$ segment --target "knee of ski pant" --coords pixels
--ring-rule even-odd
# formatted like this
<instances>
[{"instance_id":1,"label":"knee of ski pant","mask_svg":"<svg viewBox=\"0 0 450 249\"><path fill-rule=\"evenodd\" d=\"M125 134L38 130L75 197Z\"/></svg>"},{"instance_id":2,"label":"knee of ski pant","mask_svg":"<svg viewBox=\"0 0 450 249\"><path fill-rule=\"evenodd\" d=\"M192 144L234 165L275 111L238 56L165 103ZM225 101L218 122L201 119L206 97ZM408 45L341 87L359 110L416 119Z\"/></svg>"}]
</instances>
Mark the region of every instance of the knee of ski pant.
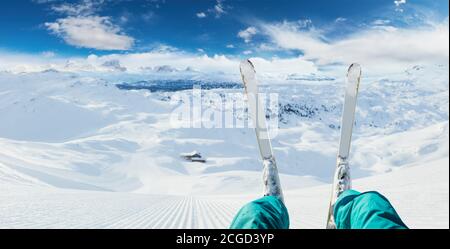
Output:
<instances>
[{"instance_id":1,"label":"knee of ski pant","mask_svg":"<svg viewBox=\"0 0 450 249\"><path fill-rule=\"evenodd\" d=\"M386 197L377 192L373 191L362 193L353 190L349 190L341 194L334 207L334 216L337 229L398 229L407 228L395 210Z\"/></svg>"},{"instance_id":2,"label":"knee of ski pant","mask_svg":"<svg viewBox=\"0 0 450 249\"><path fill-rule=\"evenodd\" d=\"M233 220L230 228L233 229L289 229L289 218L288 211L284 204L279 198L272 196L265 196L265 197L258 199L247 204L243 207L240 210Z\"/></svg>"}]
</instances>

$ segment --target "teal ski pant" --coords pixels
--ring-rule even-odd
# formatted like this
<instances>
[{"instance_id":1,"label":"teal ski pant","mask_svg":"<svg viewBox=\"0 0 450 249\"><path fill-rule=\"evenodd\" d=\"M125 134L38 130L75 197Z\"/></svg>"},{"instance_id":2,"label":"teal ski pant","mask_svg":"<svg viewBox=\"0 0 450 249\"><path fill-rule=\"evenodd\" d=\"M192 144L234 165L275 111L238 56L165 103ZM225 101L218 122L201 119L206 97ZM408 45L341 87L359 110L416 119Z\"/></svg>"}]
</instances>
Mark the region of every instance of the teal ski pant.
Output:
<instances>
[{"instance_id":1,"label":"teal ski pant","mask_svg":"<svg viewBox=\"0 0 450 249\"><path fill-rule=\"evenodd\" d=\"M338 199L334 207L334 216L337 229L407 229L407 227L403 222L389 201L382 195L377 192L369 192L361 193L354 190L346 190ZM287 209L281 200L273 196L265 196L246 205L240 210L233 220L230 229L289 229L289 215Z\"/></svg>"}]
</instances>

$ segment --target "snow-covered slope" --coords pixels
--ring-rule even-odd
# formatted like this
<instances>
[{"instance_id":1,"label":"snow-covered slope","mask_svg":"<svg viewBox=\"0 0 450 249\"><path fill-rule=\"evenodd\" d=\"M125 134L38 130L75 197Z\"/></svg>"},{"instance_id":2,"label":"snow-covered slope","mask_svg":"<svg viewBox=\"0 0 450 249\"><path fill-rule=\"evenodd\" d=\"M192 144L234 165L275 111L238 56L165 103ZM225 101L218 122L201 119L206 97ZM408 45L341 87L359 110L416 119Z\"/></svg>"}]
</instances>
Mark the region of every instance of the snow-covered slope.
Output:
<instances>
[{"instance_id":1,"label":"snow-covered slope","mask_svg":"<svg viewBox=\"0 0 450 249\"><path fill-rule=\"evenodd\" d=\"M50 188L21 186L3 183L0 193L0 219L2 228L227 228L240 207L251 200L260 197L256 194L250 195L223 195L205 196L183 195L156 195L110 192L63 190ZM362 191L369 190L378 190L388 197L406 224L411 228L448 228L449 199L448 190L449 173L448 158L430 162L425 165L411 165L395 172L354 180L354 187ZM328 185L288 191L285 194L291 220L291 228L325 228L327 207L330 190Z\"/></svg>"},{"instance_id":2,"label":"snow-covered slope","mask_svg":"<svg viewBox=\"0 0 450 249\"><path fill-rule=\"evenodd\" d=\"M227 227L233 215L242 204L261 194L261 168L253 130L245 128L195 129L173 127L170 121L171 112L177 107L178 102L173 100L176 95L191 91L157 91L119 89L114 83L147 82L146 78L113 80L107 75L92 75L47 71L39 73L0 73L0 200L0 227L135 227L212 228ZM448 227L449 208L448 151L448 99L449 95L448 66L414 67L398 75L363 79L354 132L351 162L357 190L375 189L387 195L410 227ZM263 78L263 92L279 93L279 132L273 142L293 226L301 228L323 227L337 148L343 87L342 79L317 76L319 80L305 79L301 77L287 77L284 83L270 84L270 79ZM219 85L203 92L205 101L212 109L220 107L213 100L210 93L222 94L243 92L238 86ZM194 150L200 151L208 160L204 164L183 161L178 154ZM241 119L246 115L242 107L234 115Z\"/></svg>"}]
</instances>

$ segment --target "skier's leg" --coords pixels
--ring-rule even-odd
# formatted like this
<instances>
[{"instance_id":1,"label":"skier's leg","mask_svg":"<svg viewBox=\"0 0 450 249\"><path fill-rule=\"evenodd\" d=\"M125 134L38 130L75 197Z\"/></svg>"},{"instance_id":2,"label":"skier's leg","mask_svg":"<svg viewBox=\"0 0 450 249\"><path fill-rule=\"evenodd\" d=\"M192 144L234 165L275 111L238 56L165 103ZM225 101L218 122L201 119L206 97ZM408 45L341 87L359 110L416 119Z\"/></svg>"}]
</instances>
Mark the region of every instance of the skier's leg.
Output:
<instances>
[{"instance_id":1,"label":"skier's leg","mask_svg":"<svg viewBox=\"0 0 450 249\"><path fill-rule=\"evenodd\" d=\"M289 218L288 211L283 202L278 197L272 196L266 196L264 197L249 203L242 207L238 213L233 220L230 228L233 229L289 229Z\"/></svg>"},{"instance_id":2,"label":"skier's leg","mask_svg":"<svg viewBox=\"0 0 450 249\"><path fill-rule=\"evenodd\" d=\"M407 226L403 222L393 207L387 199L387 198L377 192L369 192L361 193L354 190L347 190L341 194L334 207L334 216L337 229L407 229Z\"/></svg>"}]
</instances>

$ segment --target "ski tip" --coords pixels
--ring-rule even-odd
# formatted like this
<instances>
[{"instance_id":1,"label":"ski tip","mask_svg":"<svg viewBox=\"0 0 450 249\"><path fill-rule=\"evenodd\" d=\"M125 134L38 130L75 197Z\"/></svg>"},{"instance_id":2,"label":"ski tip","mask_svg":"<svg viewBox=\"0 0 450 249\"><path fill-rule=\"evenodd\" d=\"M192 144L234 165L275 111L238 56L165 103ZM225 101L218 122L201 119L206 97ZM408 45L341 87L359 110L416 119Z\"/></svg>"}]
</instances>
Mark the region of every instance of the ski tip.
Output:
<instances>
[{"instance_id":1,"label":"ski tip","mask_svg":"<svg viewBox=\"0 0 450 249\"><path fill-rule=\"evenodd\" d=\"M352 63L349 68L347 73L347 77L350 78L360 78L361 76L361 66L357 63Z\"/></svg>"},{"instance_id":2,"label":"ski tip","mask_svg":"<svg viewBox=\"0 0 450 249\"><path fill-rule=\"evenodd\" d=\"M251 72L256 73L253 63L248 59L241 61L240 66L241 73L247 72Z\"/></svg>"}]
</instances>

